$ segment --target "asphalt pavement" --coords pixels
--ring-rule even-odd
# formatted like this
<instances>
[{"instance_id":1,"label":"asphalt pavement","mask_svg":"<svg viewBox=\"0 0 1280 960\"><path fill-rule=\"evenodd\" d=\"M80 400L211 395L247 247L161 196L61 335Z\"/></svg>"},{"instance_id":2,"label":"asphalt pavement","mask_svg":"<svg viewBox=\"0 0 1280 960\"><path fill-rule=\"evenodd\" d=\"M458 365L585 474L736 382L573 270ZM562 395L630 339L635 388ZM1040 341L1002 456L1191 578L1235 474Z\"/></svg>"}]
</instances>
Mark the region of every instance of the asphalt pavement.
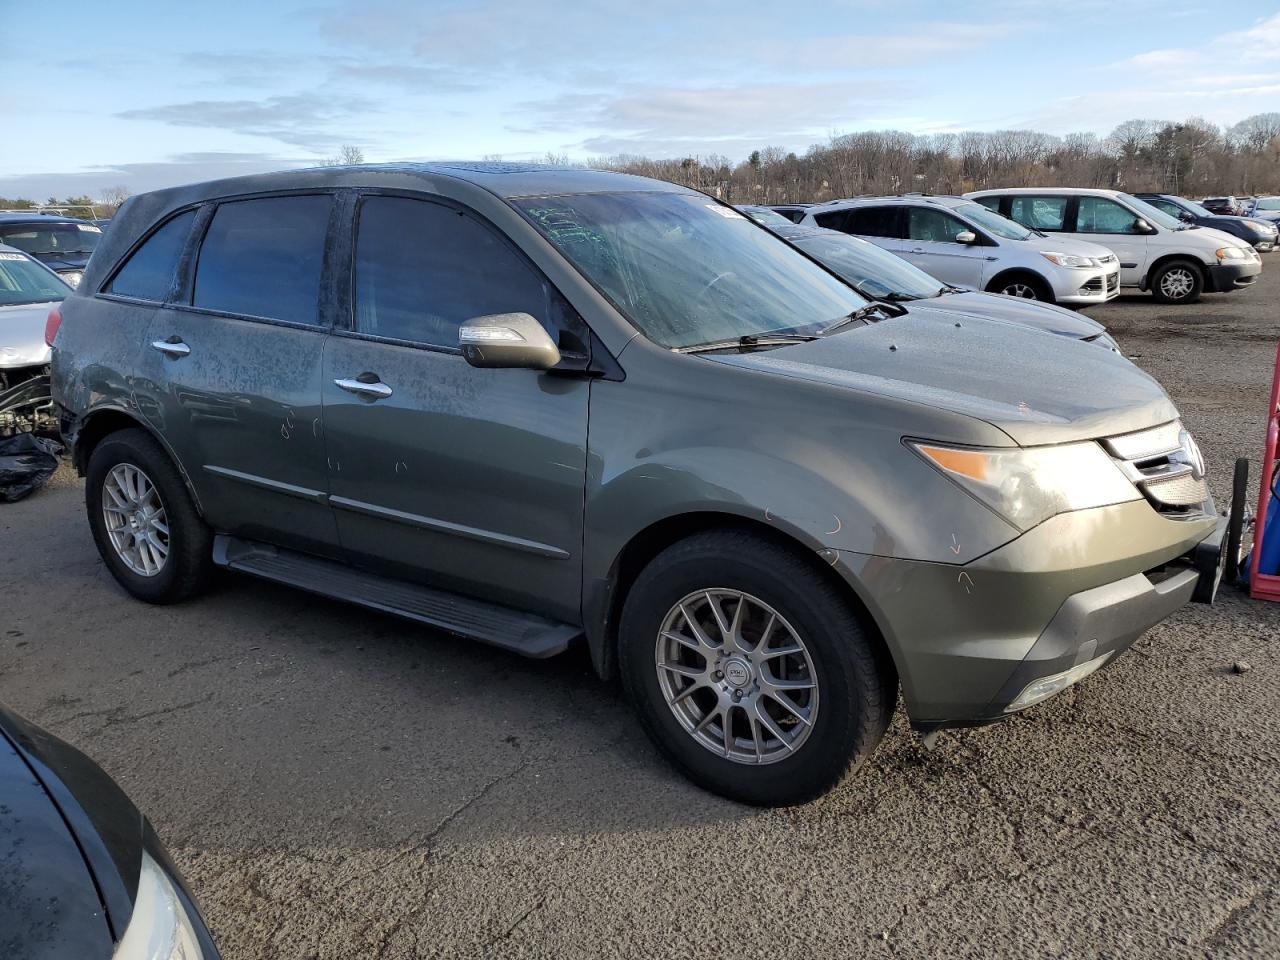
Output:
<instances>
[{"instance_id":1,"label":"asphalt pavement","mask_svg":"<svg viewBox=\"0 0 1280 960\"><path fill-rule=\"evenodd\" d=\"M598 682L584 652L531 662L393 619L242 577L224 576L205 598L161 609L128 599L98 560L83 515L83 483L64 467L45 490L0 512L0 700L94 756L147 813L189 881L228 960L381 957L1046 957L1280 957L1280 608L1227 589L1215 607L1190 606L1148 633L1118 663L1071 691L998 726L944 733L929 752L898 717L870 765L825 798L804 807L764 812L721 800L690 785L650 747L615 685ZM1130 296L1090 312L1170 391L1207 455L1215 493L1225 505L1235 457L1259 459L1280 320L1280 255L1268 255L1265 277L1254 288L1175 309Z\"/></svg>"}]
</instances>

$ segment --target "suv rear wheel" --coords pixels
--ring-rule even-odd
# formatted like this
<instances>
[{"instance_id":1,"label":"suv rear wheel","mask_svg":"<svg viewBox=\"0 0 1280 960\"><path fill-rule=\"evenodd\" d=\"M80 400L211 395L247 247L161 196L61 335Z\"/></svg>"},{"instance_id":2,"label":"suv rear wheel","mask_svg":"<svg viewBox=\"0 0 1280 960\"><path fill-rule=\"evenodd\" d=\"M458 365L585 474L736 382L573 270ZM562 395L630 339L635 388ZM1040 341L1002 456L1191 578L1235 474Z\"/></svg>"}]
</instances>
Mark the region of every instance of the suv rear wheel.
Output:
<instances>
[{"instance_id":1,"label":"suv rear wheel","mask_svg":"<svg viewBox=\"0 0 1280 960\"><path fill-rule=\"evenodd\" d=\"M177 469L155 439L141 429L128 429L109 435L91 452L86 473L86 505L89 523L100 555L117 581L133 596L153 604L171 603L190 597L206 586L212 567L210 530L201 519Z\"/></svg>"},{"instance_id":2,"label":"suv rear wheel","mask_svg":"<svg viewBox=\"0 0 1280 960\"><path fill-rule=\"evenodd\" d=\"M896 700L896 675L881 657L845 598L803 555L747 533L724 531L697 535L668 548L642 571L626 599L620 623L620 659L624 686L647 731L666 755L699 785L730 798L759 806L801 803L822 793L872 753L888 724Z\"/></svg>"},{"instance_id":3,"label":"suv rear wheel","mask_svg":"<svg viewBox=\"0 0 1280 960\"><path fill-rule=\"evenodd\" d=\"M1172 261L1159 267L1152 277L1150 288L1156 302L1171 304L1196 302L1200 297L1203 289L1203 275L1198 266L1187 261Z\"/></svg>"}]
</instances>

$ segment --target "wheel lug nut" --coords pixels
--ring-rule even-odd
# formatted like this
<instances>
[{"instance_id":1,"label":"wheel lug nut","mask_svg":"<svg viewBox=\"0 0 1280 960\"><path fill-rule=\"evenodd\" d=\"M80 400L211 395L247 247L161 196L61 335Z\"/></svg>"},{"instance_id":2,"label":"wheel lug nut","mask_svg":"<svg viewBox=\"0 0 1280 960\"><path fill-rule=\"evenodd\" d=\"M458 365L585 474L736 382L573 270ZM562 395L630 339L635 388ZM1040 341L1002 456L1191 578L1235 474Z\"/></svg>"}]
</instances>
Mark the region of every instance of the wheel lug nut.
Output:
<instances>
[{"instance_id":1,"label":"wheel lug nut","mask_svg":"<svg viewBox=\"0 0 1280 960\"><path fill-rule=\"evenodd\" d=\"M718 670L714 672L714 679L718 681L723 679L723 675L722 671Z\"/></svg>"}]
</instances>

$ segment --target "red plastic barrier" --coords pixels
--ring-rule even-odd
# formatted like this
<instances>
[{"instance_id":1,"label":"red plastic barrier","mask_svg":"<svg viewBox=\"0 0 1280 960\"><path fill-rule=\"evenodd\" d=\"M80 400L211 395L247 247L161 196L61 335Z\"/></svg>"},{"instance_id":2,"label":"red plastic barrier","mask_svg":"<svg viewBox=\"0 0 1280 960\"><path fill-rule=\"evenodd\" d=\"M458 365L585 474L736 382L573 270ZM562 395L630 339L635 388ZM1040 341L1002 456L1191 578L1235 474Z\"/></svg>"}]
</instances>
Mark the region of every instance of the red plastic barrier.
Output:
<instances>
[{"instance_id":1,"label":"red plastic barrier","mask_svg":"<svg viewBox=\"0 0 1280 960\"><path fill-rule=\"evenodd\" d=\"M1258 573L1268 509L1270 505L1278 438L1280 434L1280 346L1278 346L1268 417L1264 456L1262 463L1260 490L1254 530L1254 539L1250 569L1250 597L1280 602L1280 575Z\"/></svg>"}]
</instances>

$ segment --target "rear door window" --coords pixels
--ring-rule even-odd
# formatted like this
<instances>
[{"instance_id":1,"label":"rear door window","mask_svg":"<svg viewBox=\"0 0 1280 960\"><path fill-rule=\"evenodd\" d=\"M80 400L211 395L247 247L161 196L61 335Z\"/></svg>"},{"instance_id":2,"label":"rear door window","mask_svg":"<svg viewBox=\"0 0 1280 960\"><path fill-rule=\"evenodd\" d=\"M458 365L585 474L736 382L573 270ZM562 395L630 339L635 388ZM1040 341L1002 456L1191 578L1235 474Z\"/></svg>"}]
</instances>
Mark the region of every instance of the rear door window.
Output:
<instances>
[{"instance_id":1,"label":"rear door window","mask_svg":"<svg viewBox=\"0 0 1280 960\"><path fill-rule=\"evenodd\" d=\"M360 206L355 259L355 330L370 335L454 349L458 348L458 328L467 320L486 315L514 312L528 313L548 326L549 291L541 276L491 228L457 209L439 203L400 197L369 197Z\"/></svg>"},{"instance_id":2,"label":"rear door window","mask_svg":"<svg viewBox=\"0 0 1280 960\"><path fill-rule=\"evenodd\" d=\"M954 217L940 210L924 207L910 207L908 211L908 239L926 242L955 243L957 235L966 231L971 232L967 226Z\"/></svg>"},{"instance_id":3,"label":"rear door window","mask_svg":"<svg viewBox=\"0 0 1280 960\"><path fill-rule=\"evenodd\" d=\"M1062 231L1065 227L1068 199L1064 197L1021 195L1011 198L1010 218L1030 228L1045 231Z\"/></svg>"},{"instance_id":4,"label":"rear door window","mask_svg":"<svg viewBox=\"0 0 1280 960\"><path fill-rule=\"evenodd\" d=\"M1137 215L1115 201L1103 197L1083 196L1079 198L1077 214L1076 232L1081 233L1114 234L1132 234L1137 232L1136 227Z\"/></svg>"},{"instance_id":5,"label":"rear door window","mask_svg":"<svg viewBox=\"0 0 1280 960\"><path fill-rule=\"evenodd\" d=\"M319 288L332 202L328 194L266 198L224 202L216 210L202 244L195 277L193 306L236 314L313 325L319 325Z\"/></svg>"},{"instance_id":6,"label":"rear door window","mask_svg":"<svg viewBox=\"0 0 1280 960\"><path fill-rule=\"evenodd\" d=\"M975 198L976 202L994 212L1000 213L1001 196L983 196Z\"/></svg>"},{"instance_id":7,"label":"rear door window","mask_svg":"<svg viewBox=\"0 0 1280 960\"><path fill-rule=\"evenodd\" d=\"M154 301L165 301L175 286L175 275L179 260L188 238L195 215L193 209L173 217L156 230L130 255L109 285L108 292L126 297Z\"/></svg>"},{"instance_id":8,"label":"rear door window","mask_svg":"<svg viewBox=\"0 0 1280 960\"><path fill-rule=\"evenodd\" d=\"M838 210L815 215L814 220L817 226L827 229L840 230L845 230L845 225L849 215L849 211L845 210Z\"/></svg>"},{"instance_id":9,"label":"rear door window","mask_svg":"<svg viewBox=\"0 0 1280 960\"><path fill-rule=\"evenodd\" d=\"M849 233L864 236L892 238L902 238L900 223L901 219L899 208L890 206L884 207L859 207L851 209L843 229Z\"/></svg>"}]
</instances>

